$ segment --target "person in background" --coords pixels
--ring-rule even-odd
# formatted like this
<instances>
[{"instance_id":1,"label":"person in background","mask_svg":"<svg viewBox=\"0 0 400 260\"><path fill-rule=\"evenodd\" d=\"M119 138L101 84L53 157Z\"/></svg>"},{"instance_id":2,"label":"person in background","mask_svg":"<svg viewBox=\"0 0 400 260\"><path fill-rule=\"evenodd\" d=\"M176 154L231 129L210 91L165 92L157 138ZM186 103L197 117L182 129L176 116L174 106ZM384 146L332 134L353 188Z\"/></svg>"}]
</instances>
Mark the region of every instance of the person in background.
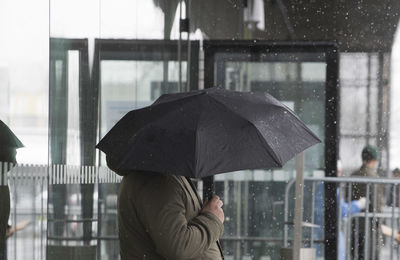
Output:
<instances>
[{"instance_id":1,"label":"person in background","mask_svg":"<svg viewBox=\"0 0 400 260\"><path fill-rule=\"evenodd\" d=\"M362 166L351 174L352 177L370 177L375 178L379 177L376 171L379 161L380 154L376 147L368 145L363 148L361 155L362 161ZM358 247L358 257L361 259L365 259L364 254L364 243L367 233L364 229L365 223L364 218L359 218L358 244L356 246L356 224L353 220L352 227L352 254ZM371 213L374 211L373 185L370 186L370 193L367 195L367 184L353 183L352 188L351 200L357 200L363 197L369 196L369 205L366 205ZM373 242L372 232L374 229L377 231L379 227L379 220L375 224L370 219L369 228L369 255L372 260L372 248L375 247L375 253L376 259L379 259L380 239L379 232L376 231L375 244ZM375 209L377 213L381 212L382 200L383 193L382 186L378 184L377 188Z\"/></svg>"},{"instance_id":2,"label":"person in background","mask_svg":"<svg viewBox=\"0 0 400 260\"><path fill-rule=\"evenodd\" d=\"M340 190L340 187L338 187L337 194L337 200L340 201L341 218L345 218L356 213L358 213L365 209L366 199L365 197L361 197L361 198L357 200L353 200L349 202L346 202ZM338 160L337 165L337 175L338 177L342 177L342 167L341 162L342 161Z\"/></svg>"},{"instance_id":3,"label":"person in background","mask_svg":"<svg viewBox=\"0 0 400 260\"><path fill-rule=\"evenodd\" d=\"M387 236L392 236L400 244L400 235L399 231L393 232L391 228L383 224L378 220L375 222L370 218L368 233L364 228L365 224L364 218L360 218L358 222L359 231L358 232L358 244L355 243L357 234L355 221L352 222L352 249L351 251L354 257L355 248L358 248L358 259L365 259L364 252L365 254L364 243L367 234L369 243L368 247L370 259L372 259L373 250L375 247L375 259L379 259L380 246L382 240L380 234ZM365 206L371 212L380 213L382 208L383 194L383 189L382 185L376 185L376 195L375 193L376 203L374 203L374 185L370 185L370 191L367 195L367 185L360 183L352 183L352 190L351 201L359 200L368 196L369 200L369 204ZM373 146L367 145L362 151L361 156L363 164L360 168L351 174L352 177L359 177L380 178L376 170L379 162L380 154L377 148ZM373 244L374 237L372 235L373 230L376 230L375 244Z\"/></svg>"},{"instance_id":4,"label":"person in background","mask_svg":"<svg viewBox=\"0 0 400 260\"><path fill-rule=\"evenodd\" d=\"M0 260L7 260L7 247L6 245L7 231L9 227L8 223L10 211L10 193L8 185L6 176L7 172L11 169L12 165L16 163L15 157L16 149L6 148L0 146L0 179L1 177L0 185Z\"/></svg>"},{"instance_id":5,"label":"person in background","mask_svg":"<svg viewBox=\"0 0 400 260\"><path fill-rule=\"evenodd\" d=\"M394 186L391 186L390 191L390 192L387 197L387 205L391 207L393 206L396 207L400 207L400 191L398 187L396 190L396 201L394 204L393 199ZM400 170L399 168L395 168L392 172L393 176L393 178L400 178Z\"/></svg>"},{"instance_id":6,"label":"person in background","mask_svg":"<svg viewBox=\"0 0 400 260\"><path fill-rule=\"evenodd\" d=\"M22 142L18 139L8 127L0 119L0 260L7 260L7 254L6 239L8 234L13 230L11 226L8 225L9 216L10 212L10 193L7 181L7 173L16 163L16 157L17 149L23 146Z\"/></svg>"},{"instance_id":7,"label":"person in background","mask_svg":"<svg viewBox=\"0 0 400 260\"><path fill-rule=\"evenodd\" d=\"M11 225L8 225L6 232L6 239L7 239L15 234L15 232L23 230L31 223L29 220L25 220L25 221L20 222L15 225L15 227Z\"/></svg>"},{"instance_id":8,"label":"person in background","mask_svg":"<svg viewBox=\"0 0 400 260\"><path fill-rule=\"evenodd\" d=\"M361 199L350 201L351 202L346 202L341 191L340 187L338 187L337 190L337 201L339 201L341 217L341 219L343 219L347 218L352 215L360 212L365 209L366 202L366 198L364 197L359 198ZM345 260L346 258L346 252L345 239L343 227L340 227L339 234L339 254L338 259L341 260ZM342 165L340 160L338 160L337 165L337 176L340 177L342 176Z\"/></svg>"}]
</instances>

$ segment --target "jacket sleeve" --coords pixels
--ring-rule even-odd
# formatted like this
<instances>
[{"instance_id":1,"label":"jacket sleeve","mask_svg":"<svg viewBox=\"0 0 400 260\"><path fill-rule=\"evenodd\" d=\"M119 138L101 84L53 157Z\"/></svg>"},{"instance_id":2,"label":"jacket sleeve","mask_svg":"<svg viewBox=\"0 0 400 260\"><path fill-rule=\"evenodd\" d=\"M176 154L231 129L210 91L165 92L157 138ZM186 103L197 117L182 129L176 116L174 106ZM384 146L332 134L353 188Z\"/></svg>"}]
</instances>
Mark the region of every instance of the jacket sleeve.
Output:
<instances>
[{"instance_id":1,"label":"jacket sleeve","mask_svg":"<svg viewBox=\"0 0 400 260\"><path fill-rule=\"evenodd\" d=\"M140 206L138 213L141 220L154 243L158 254L168 259L185 260L197 257L203 253L209 248L211 244L216 242L223 233L223 224L216 216L211 213L202 213L188 222L185 216L185 203L186 199L183 191L177 181L171 178L165 178L162 183L152 183L150 187L146 188L141 197Z\"/></svg>"}]
</instances>

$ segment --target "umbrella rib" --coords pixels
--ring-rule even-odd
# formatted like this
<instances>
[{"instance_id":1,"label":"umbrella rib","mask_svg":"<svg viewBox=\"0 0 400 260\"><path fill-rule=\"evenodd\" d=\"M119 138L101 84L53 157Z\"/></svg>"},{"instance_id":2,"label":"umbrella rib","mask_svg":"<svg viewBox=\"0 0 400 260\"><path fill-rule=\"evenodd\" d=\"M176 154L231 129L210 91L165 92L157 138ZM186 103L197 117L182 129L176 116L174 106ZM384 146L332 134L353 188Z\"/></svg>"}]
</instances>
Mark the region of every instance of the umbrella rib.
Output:
<instances>
[{"instance_id":1,"label":"umbrella rib","mask_svg":"<svg viewBox=\"0 0 400 260\"><path fill-rule=\"evenodd\" d=\"M271 158L275 161L278 166L282 166L283 164L276 154L272 149L268 149L268 147L269 147L267 142L262 136L258 128L254 123L249 120L245 118L241 115L235 111L231 109L223 103L210 95L207 95L210 97L217 103L221 105L227 110L234 113L235 115L253 125L257 132L257 135L261 141L262 142L264 143L264 146L263 146L267 153L270 154Z\"/></svg>"},{"instance_id":2,"label":"umbrella rib","mask_svg":"<svg viewBox=\"0 0 400 260\"><path fill-rule=\"evenodd\" d=\"M277 164L278 166L282 167L284 163L281 159L279 159L277 154L271 149L266 148L269 147L267 141L262 136L262 135L259 130L257 126L253 123L249 121L255 128L257 133L257 135L261 141L262 142L264 143L264 146L267 151L271 156Z\"/></svg>"}]
</instances>

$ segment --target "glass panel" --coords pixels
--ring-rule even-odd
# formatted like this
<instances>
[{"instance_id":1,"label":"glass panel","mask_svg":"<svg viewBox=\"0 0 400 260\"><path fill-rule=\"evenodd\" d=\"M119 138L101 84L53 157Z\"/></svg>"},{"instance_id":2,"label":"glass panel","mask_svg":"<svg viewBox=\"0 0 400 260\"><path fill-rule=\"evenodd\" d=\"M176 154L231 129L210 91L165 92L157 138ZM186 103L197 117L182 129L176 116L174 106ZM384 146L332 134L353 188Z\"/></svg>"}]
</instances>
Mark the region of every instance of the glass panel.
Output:
<instances>
[{"instance_id":1,"label":"glass panel","mask_svg":"<svg viewBox=\"0 0 400 260\"><path fill-rule=\"evenodd\" d=\"M101 136L104 136L115 124L124 115L131 110L147 106L154 102L160 95L167 93L174 93L179 92L178 83L178 62L174 61L168 61L168 67L167 84L165 84L163 73L164 66L164 62L160 61L124 61L109 60L101 62L101 113L102 119L101 123L102 127ZM182 62L182 73L186 78L186 62ZM187 85L184 81L182 85Z\"/></svg>"},{"instance_id":2,"label":"glass panel","mask_svg":"<svg viewBox=\"0 0 400 260\"><path fill-rule=\"evenodd\" d=\"M325 93L326 63L320 62L300 64L286 62L288 63L276 62L263 63L255 62L225 62L226 77L225 88L233 90L248 91L265 91L269 93L293 110L320 139L324 140L324 122L325 116L324 111L325 103L324 99ZM319 144L306 151L306 161L305 170L311 176L312 170L324 167L323 144ZM294 160L292 160L284 166L285 174L287 174L294 170ZM321 76L318 72L324 72ZM315 72L319 76L313 76Z\"/></svg>"},{"instance_id":3,"label":"glass panel","mask_svg":"<svg viewBox=\"0 0 400 260\"><path fill-rule=\"evenodd\" d=\"M215 83L227 89L242 91L266 91L292 109L311 130L322 140L321 144L316 145L305 152L305 176L324 176L325 161L324 156L325 116L325 90L327 63L320 57L324 57L323 53L298 53L248 54L234 53L216 53L215 58ZM283 245L283 240L285 228L285 217L292 223L294 214L293 208L294 186L285 193L286 187L295 176L296 172L295 159L291 159L282 169L245 171L224 174L215 176L216 194L223 198L226 217L223 247L226 254L236 259L248 257L259 259L263 257L278 258L280 249ZM311 192L312 186L305 184L304 221L311 222L323 226L323 211L324 185L320 184ZM308 229L303 232L304 239L308 240L313 236L318 256L323 256L323 228L315 228L312 230ZM288 233L290 241L292 234L292 224L288 224ZM285 209L285 197L289 199L287 211ZM301 62L303 56L306 61ZM313 197L317 199L312 203Z\"/></svg>"},{"instance_id":4,"label":"glass panel","mask_svg":"<svg viewBox=\"0 0 400 260\"><path fill-rule=\"evenodd\" d=\"M94 70L98 69L101 76L99 80L100 106L100 138L104 136L115 124L119 120L130 110L140 108L151 104L161 95L167 93L175 93L188 88L187 80L189 79L193 89L197 83L197 61L198 43L193 43L191 47L193 54L189 55L194 58L192 68L192 75L188 78L187 67L187 48L181 48L185 51L181 55L182 62L179 66L176 42L166 41L141 41L129 40L123 41L115 40L99 41L95 42L98 46L96 66ZM98 255L103 259L117 259L119 255L119 249L116 202L119 186L118 184L102 184L97 187L99 192L98 203L98 238L97 245ZM100 165L106 165L104 155L100 154ZM181 86L179 86L179 75L181 75Z\"/></svg>"},{"instance_id":5,"label":"glass panel","mask_svg":"<svg viewBox=\"0 0 400 260\"><path fill-rule=\"evenodd\" d=\"M154 4L156 3L152 1L128 0L101 0L100 18L100 38L116 38L120 39L124 38L133 39L164 39L164 22L165 20L163 10Z\"/></svg>"},{"instance_id":6,"label":"glass panel","mask_svg":"<svg viewBox=\"0 0 400 260\"><path fill-rule=\"evenodd\" d=\"M11 209L9 222L14 231L13 235L7 239L7 247L8 259L45 259L46 253L46 221L47 189L47 167L44 165L26 165L20 164L11 169L8 174L8 180L12 207Z\"/></svg>"},{"instance_id":7,"label":"glass panel","mask_svg":"<svg viewBox=\"0 0 400 260\"><path fill-rule=\"evenodd\" d=\"M341 114L345 114L346 116L341 118L341 130L343 135L353 135L364 134L366 130L367 115L366 114L366 98L367 94L366 88L360 87L355 87L349 86L344 88L341 95ZM356 99L353 97L358 97Z\"/></svg>"},{"instance_id":8,"label":"glass panel","mask_svg":"<svg viewBox=\"0 0 400 260\"><path fill-rule=\"evenodd\" d=\"M103 183L98 186L99 193L98 208L99 209L97 213L98 219L98 234L100 239L98 241L98 245L100 249L99 253L102 259L119 259L120 253L118 236L117 209L117 196L119 189L119 183Z\"/></svg>"},{"instance_id":9,"label":"glass panel","mask_svg":"<svg viewBox=\"0 0 400 260\"><path fill-rule=\"evenodd\" d=\"M93 215L95 211L94 202L97 198L96 187L87 180L88 169L84 167L80 168L81 164L94 164L93 158L88 160L94 153L93 149L94 145L89 136L96 129L86 129L95 123L90 115L94 114L93 98L90 94L87 40L83 39L71 39L51 38L50 81L50 132L49 149L50 153L49 160L50 166L49 171L50 179L48 187L49 194L48 198L47 253L48 259L58 259L61 255L72 256L79 255L81 250L87 250L88 257L96 255L96 242L92 238L97 226ZM73 176L77 177L78 182L70 182ZM93 148L88 149L89 145Z\"/></svg>"},{"instance_id":10,"label":"glass panel","mask_svg":"<svg viewBox=\"0 0 400 260\"><path fill-rule=\"evenodd\" d=\"M79 104L75 101L79 100L79 82L80 78L79 71L79 51L68 51L68 91L68 106L67 135L67 158L66 163L69 165L80 165L80 150L79 113Z\"/></svg>"},{"instance_id":11,"label":"glass panel","mask_svg":"<svg viewBox=\"0 0 400 260\"><path fill-rule=\"evenodd\" d=\"M374 53L342 53L340 56L340 83L341 87L340 94L341 98L340 113L340 156L344 174L349 174L362 165L361 158L361 151L365 145L369 144L378 146L381 153L381 158L378 172L382 175L390 175L387 170L389 161L387 129L389 129L388 120L388 102L389 98L385 89L388 85L381 82L386 82L387 74L383 71L388 67L386 55Z\"/></svg>"}]
</instances>

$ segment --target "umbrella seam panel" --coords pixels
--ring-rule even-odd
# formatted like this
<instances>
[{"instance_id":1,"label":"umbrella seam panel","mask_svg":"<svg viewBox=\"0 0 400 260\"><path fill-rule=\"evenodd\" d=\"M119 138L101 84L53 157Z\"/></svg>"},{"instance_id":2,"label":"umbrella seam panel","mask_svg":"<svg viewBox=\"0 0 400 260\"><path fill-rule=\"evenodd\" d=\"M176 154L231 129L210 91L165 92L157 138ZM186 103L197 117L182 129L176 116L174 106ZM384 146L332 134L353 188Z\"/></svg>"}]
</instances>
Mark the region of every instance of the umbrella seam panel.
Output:
<instances>
[{"instance_id":1,"label":"umbrella seam panel","mask_svg":"<svg viewBox=\"0 0 400 260\"><path fill-rule=\"evenodd\" d=\"M233 112L235 115L253 125L257 131L257 135L261 140L264 144L268 144L265 139L260 136L261 135L259 131L259 130L255 124L238 113L232 110L223 103L210 95L207 95L218 104L220 105L230 112ZM265 146L263 146L267 153L271 155L271 156L277 164L278 166L282 166L282 164L279 159L277 155L272 151L271 150L264 147L269 145L265 145Z\"/></svg>"}]
</instances>

